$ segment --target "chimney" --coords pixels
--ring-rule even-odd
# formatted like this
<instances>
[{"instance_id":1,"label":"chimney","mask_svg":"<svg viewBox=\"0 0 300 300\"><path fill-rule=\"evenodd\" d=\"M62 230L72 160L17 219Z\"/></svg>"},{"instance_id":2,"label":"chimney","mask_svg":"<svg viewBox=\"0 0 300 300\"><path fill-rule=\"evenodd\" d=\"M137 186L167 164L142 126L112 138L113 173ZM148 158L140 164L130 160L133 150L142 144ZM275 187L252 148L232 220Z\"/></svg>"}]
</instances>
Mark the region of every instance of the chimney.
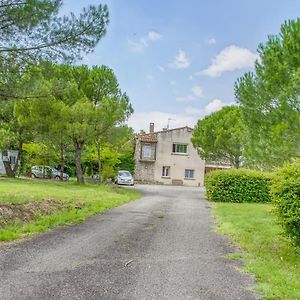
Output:
<instances>
[{"instance_id":1,"label":"chimney","mask_svg":"<svg viewBox=\"0 0 300 300\"><path fill-rule=\"evenodd\" d=\"M149 129L150 133L154 133L154 123L150 123L150 128Z\"/></svg>"}]
</instances>

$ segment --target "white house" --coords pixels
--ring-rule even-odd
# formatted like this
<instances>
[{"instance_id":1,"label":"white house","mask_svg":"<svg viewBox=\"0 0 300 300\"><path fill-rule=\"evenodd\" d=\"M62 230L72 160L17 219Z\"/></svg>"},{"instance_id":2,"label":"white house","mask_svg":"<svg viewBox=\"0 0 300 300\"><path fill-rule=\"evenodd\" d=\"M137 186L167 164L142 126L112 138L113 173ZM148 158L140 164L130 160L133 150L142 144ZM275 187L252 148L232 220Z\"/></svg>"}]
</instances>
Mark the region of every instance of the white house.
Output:
<instances>
[{"instance_id":1,"label":"white house","mask_svg":"<svg viewBox=\"0 0 300 300\"><path fill-rule=\"evenodd\" d=\"M149 133L145 133L139 134L136 143L135 157L136 161L135 174L135 179L139 181L163 183L164 184L171 184L193 186L204 186L205 161L200 158L196 150L193 146L191 142L192 133L193 129L187 126L185 127L170 129L165 129L161 131L154 132L154 123L150 123L150 129Z\"/></svg>"},{"instance_id":2,"label":"white house","mask_svg":"<svg viewBox=\"0 0 300 300\"><path fill-rule=\"evenodd\" d=\"M6 173L3 161L7 160L11 162L10 163L12 167L13 168L17 161L18 155L18 151L16 150L8 150L7 152L7 156L2 154L2 152L0 152L0 174L2 175L6 174Z\"/></svg>"}]
</instances>

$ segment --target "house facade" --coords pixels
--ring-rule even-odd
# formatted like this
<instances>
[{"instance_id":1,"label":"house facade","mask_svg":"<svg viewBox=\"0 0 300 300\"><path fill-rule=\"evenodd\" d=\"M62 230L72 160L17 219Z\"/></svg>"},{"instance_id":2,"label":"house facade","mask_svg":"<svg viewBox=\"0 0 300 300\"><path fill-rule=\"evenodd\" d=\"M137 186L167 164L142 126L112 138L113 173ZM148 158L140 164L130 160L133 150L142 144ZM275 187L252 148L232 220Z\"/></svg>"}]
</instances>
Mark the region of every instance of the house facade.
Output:
<instances>
[{"instance_id":1,"label":"house facade","mask_svg":"<svg viewBox=\"0 0 300 300\"><path fill-rule=\"evenodd\" d=\"M3 155L2 151L1 153L0 151L0 175L5 175L6 173L6 172L3 161L9 161L13 169L14 165L15 167L16 162L21 163L18 160L18 151L16 150L8 150L7 153L7 155Z\"/></svg>"},{"instance_id":2,"label":"house facade","mask_svg":"<svg viewBox=\"0 0 300 300\"><path fill-rule=\"evenodd\" d=\"M205 161L200 158L196 150L192 145L191 140L193 129L189 127L184 127L172 129L165 129L161 131L154 132L154 123L150 123L150 129L148 133L139 134L136 143L135 157L136 161L135 174L135 178L137 181L148 182L154 182L168 184L194 186L204 186Z\"/></svg>"}]
</instances>

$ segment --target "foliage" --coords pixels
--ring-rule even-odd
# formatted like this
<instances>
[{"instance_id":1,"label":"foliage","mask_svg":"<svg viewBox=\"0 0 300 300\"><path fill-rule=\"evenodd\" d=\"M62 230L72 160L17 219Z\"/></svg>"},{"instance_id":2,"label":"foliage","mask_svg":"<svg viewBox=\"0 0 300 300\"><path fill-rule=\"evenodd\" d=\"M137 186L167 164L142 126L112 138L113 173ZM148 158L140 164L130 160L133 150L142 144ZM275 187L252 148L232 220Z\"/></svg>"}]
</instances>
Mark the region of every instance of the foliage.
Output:
<instances>
[{"instance_id":1,"label":"foliage","mask_svg":"<svg viewBox=\"0 0 300 300\"><path fill-rule=\"evenodd\" d=\"M59 201L62 205L60 210L48 215L38 215L32 223L24 223L20 222L11 224L8 224L0 229L0 240L13 240L32 235L32 234L45 231L55 227L84 221L88 216L105 211L110 208L132 201L140 196L138 192L132 190L122 189L116 189L106 185L101 186L88 184L84 185L78 185L71 182L62 182L18 179L19 180L2 178L0 181L0 204L25 203L35 201L42 201L45 199L51 199Z\"/></svg>"},{"instance_id":2,"label":"foliage","mask_svg":"<svg viewBox=\"0 0 300 300\"><path fill-rule=\"evenodd\" d=\"M82 53L88 53L92 51L106 32L106 27L108 23L108 10L106 5L91 6L84 8L81 14L77 18L73 13L69 16L59 16L59 10L62 4L62 0L27 0L23 1L11 0L3 0L0 5L0 24L1 22L0 34L0 98L4 99L23 98L31 98L20 89L20 79L25 70L28 65L33 64L41 60L73 62L76 58L80 58Z\"/></svg>"},{"instance_id":3,"label":"foliage","mask_svg":"<svg viewBox=\"0 0 300 300\"><path fill-rule=\"evenodd\" d=\"M240 108L235 106L230 106L228 107L223 107L219 112L215 112L201 120L199 120L194 130L192 140L193 145L197 147L199 155L204 159L214 161L228 162L237 168L241 166L242 144L241 140L242 138L243 124L242 124Z\"/></svg>"},{"instance_id":4,"label":"foliage","mask_svg":"<svg viewBox=\"0 0 300 300\"><path fill-rule=\"evenodd\" d=\"M234 202L238 203L245 202L267 202L271 201L270 189L271 181L271 174L243 169L235 170L231 169L229 170L223 170L213 171L207 174L205 178L206 195L210 201L223 202Z\"/></svg>"},{"instance_id":5,"label":"foliage","mask_svg":"<svg viewBox=\"0 0 300 300\"><path fill-rule=\"evenodd\" d=\"M40 143L25 143L23 146L24 155L23 156L24 164L22 165L23 173L24 171L26 175L31 173L31 167L35 165L46 165L50 166L58 164L59 160L58 156L54 148L49 145Z\"/></svg>"},{"instance_id":6,"label":"foliage","mask_svg":"<svg viewBox=\"0 0 300 300\"><path fill-rule=\"evenodd\" d=\"M236 82L235 87L235 93L237 101L242 109L243 119L245 124L244 153L248 165L259 168L272 169L277 166L281 165L292 158L300 155L300 87L299 83L300 77L300 19L285 22L281 27L280 33L275 36L270 36L265 44L261 44L258 50L260 58L256 63L254 73L247 73Z\"/></svg>"},{"instance_id":7,"label":"foliage","mask_svg":"<svg viewBox=\"0 0 300 300\"><path fill-rule=\"evenodd\" d=\"M277 171L271 189L277 214L280 220L284 226L288 235L289 235L298 246L300 246L300 161L299 159L293 163L284 165L285 166Z\"/></svg>"},{"instance_id":8,"label":"foliage","mask_svg":"<svg viewBox=\"0 0 300 300\"><path fill-rule=\"evenodd\" d=\"M262 299L300 299L300 257L288 239L284 236L282 228L278 223L272 212L273 206L269 204L239 203L213 203L213 210L218 226L218 231L231 237L233 241L242 251L230 254L229 258L243 260L243 271L254 274L256 284L255 289L262 293Z\"/></svg>"},{"instance_id":9,"label":"foliage","mask_svg":"<svg viewBox=\"0 0 300 300\"><path fill-rule=\"evenodd\" d=\"M62 0L27 0L23 1L11 0L3 0L0 5L0 20L1 24L0 33L1 38L0 43L0 53L5 56L10 53L17 54L18 58L27 59L54 58L61 57L65 59L78 57L81 52L88 53L94 48L106 32L106 26L108 23L108 10L106 5L91 6L84 8L78 19L72 14L69 16L59 16L59 10L62 4Z\"/></svg>"}]
</instances>

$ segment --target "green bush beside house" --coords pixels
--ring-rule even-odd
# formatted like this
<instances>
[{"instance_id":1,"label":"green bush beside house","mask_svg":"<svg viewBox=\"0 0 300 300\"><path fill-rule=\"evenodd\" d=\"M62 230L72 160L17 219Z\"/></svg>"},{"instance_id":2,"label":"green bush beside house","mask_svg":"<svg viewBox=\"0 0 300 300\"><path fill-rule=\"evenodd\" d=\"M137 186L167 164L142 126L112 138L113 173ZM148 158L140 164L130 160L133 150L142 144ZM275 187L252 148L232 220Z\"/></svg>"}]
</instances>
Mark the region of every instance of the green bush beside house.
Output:
<instances>
[{"instance_id":1,"label":"green bush beside house","mask_svg":"<svg viewBox=\"0 0 300 300\"><path fill-rule=\"evenodd\" d=\"M229 170L225 170L213 171L207 174L205 178L206 194L208 200L218 202L231 202L235 203L248 202L271 202L271 197L270 190L272 175L268 173L243 169L231 169Z\"/></svg>"},{"instance_id":2,"label":"green bush beside house","mask_svg":"<svg viewBox=\"0 0 300 300\"><path fill-rule=\"evenodd\" d=\"M273 182L271 189L273 201L275 205L275 210L279 218L287 233L298 246L300 246L300 159L291 164L287 164L280 169L276 172L274 177Z\"/></svg>"}]
</instances>

